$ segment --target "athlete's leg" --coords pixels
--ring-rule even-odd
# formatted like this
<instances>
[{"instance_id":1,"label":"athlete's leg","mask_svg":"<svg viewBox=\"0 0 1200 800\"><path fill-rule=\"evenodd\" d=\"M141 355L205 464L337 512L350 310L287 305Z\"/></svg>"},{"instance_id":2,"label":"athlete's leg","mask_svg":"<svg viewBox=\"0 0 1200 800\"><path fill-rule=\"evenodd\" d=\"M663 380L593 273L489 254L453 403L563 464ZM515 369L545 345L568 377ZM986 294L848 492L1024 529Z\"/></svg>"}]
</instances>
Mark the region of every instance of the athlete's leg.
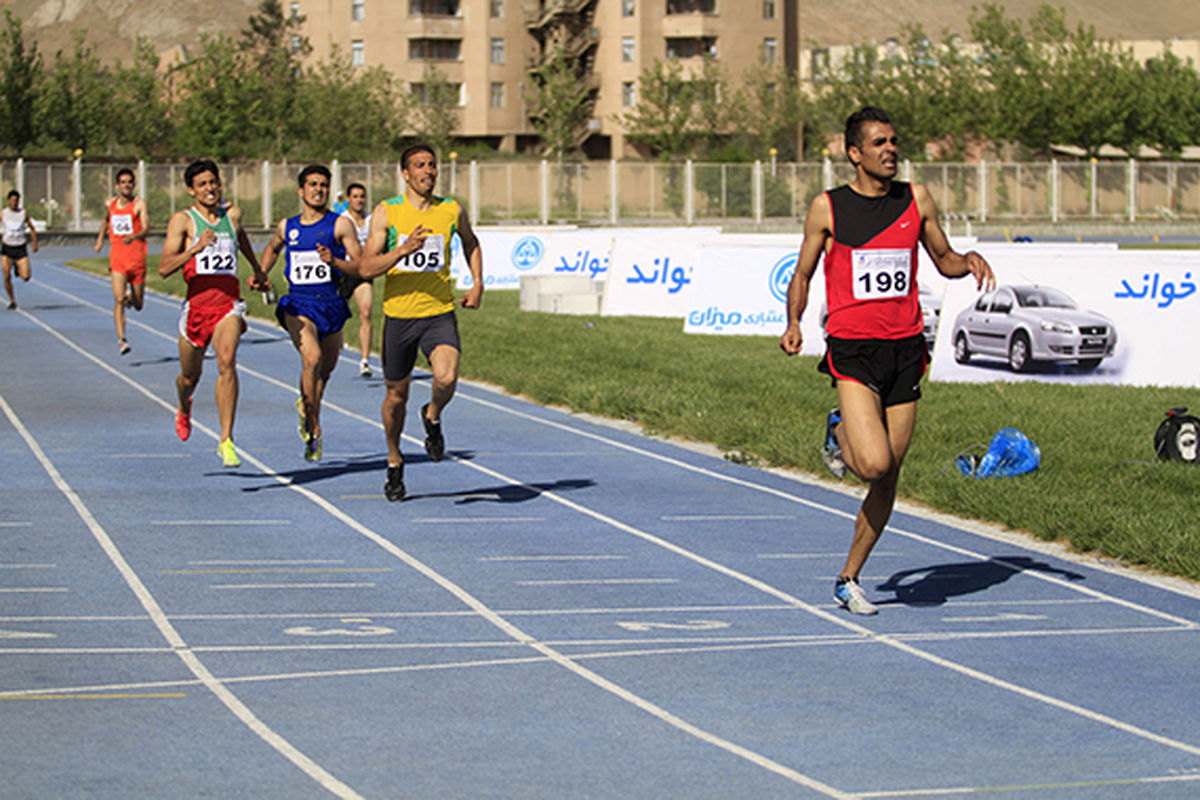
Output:
<instances>
[{"instance_id":1,"label":"athlete's leg","mask_svg":"<svg viewBox=\"0 0 1200 800\"><path fill-rule=\"evenodd\" d=\"M128 279L124 273L114 270L110 270L110 278L114 302L113 311L113 320L119 340L123 342L126 338L126 319L125 308L127 296Z\"/></svg>"},{"instance_id":2,"label":"athlete's leg","mask_svg":"<svg viewBox=\"0 0 1200 800\"><path fill-rule=\"evenodd\" d=\"M140 312L144 308L145 285L144 277L142 280L131 280L129 294L131 303L135 310Z\"/></svg>"},{"instance_id":3,"label":"athlete's leg","mask_svg":"<svg viewBox=\"0 0 1200 800\"><path fill-rule=\"evenodd\" d=\"M16 272L23 282L28 282L31 278L31 269L29 257L24 257L17 260L15 264L16 268Z\"/></svg>"},{"instance_id":4,"label":"athlete's leg","mask_svg":"<svg viewBox=\"0 0 1200 800\"><path fill-rule=\"evenodd\" d=\"M455 392L459 373L460 351L453 346L443 344L435 347L429 356L432 375L431 400L426 409L426 418L433 423L439 421L441 412L450 401Z\"/></svg>"},{"instance_id":5,"label":"athlete's leg","mask_svg":"<svg viewBox=\"0 0 1200 800\"><path fill-rule=\"evenodd\" d=\"M406 377L398 381L386 380L386 391L381 410L382 421L387 439L387 462L389 466L402 466L403 460L400 449L400 438L402 433L411 379L411 372Z\"/></svg>"},{"instance_id":6,"label":"athlete's leg","mask_svg":"<svg viewBox=\"0 0 1200 800\"><path fill-rule=\"evenodd\" d=\"M316 371L315 398L313 413L314 427L312 432L316 435L320 435L320 414L324 392L331 374L335 368L343 346L343 335L341 329L328 335L320 341L320 356Z\"/></svg>"},{"instance_id":7,"label":"athlete's leg","mask_svg":"<svg viewBox=\"0 0 1200 800\"><path fill-rule=\"evenodd\" d=\"M857 578L870 553L883 531L893 510L899 473L913 434L916 412L916 400L882 409L882 416L876 419L885 430L884 444L887 450L887 469L881 473L875 472L868 479L869 489L856 517L854 537L841 576ZM847 418L843 407L843 425L836 431L839 441L854 439L843 434L853 430L845 425ZM872 446L859 448L863 450L876 448L880 443L872 440ZM839 400L843 397L839 384ZM872 465L877 467L880 461L875 461Z\"/></svg>"},{"instance_id":8,"label":"athlete's leg","mask_svg":"<svg viewBox=\"0 0 1200 800\"><path fill-rule=\"evenodd\" d=\"M285 326L301 359L301 368L299 382L300 395L303 401L306 423L306 430L311 434L319 435L320 431L317 412L317 400L318 369L321 358L321 344L318 339L316 325L307 317L290 314L284 314Z\"/></svg>"},{"instance_id":9,"label":"athlete's leg","mask_svg":"<svg viewBox=\"0 0 1200 800\"><path fill-rule=\"evenodd\" d=\"M180 367L180 373L176 379L176 385L179 411L185 415L190 414L192 396L201 377L205 348L197 347L181 335L178 340Z\"/></svg>"},{"instance_id":10,"label":"athlete's leg","mask_svg":"<svg viewBox=\"0 0 1200 800\"><path fill-rule=\"evenodd\" d=\"M362 360L368 360L373 331L371 316L373 304L373 291L372 282L367 281L356 286L352 295L357 309L359 322L358 335Z\"/></svg>"},{"instance_id":11,"label":"athlete's leg","mask_svg":"<svg viewBox=\"0 0 1200 800\"><path fill-rule=\"evenodd\" d=\"M3 275L3 281L5 290L11 305L15 304L15 297L13 292L12 275L12 260L7 256L0 256L0 263L2 263Z\"/></svg>"},{"instance_id":12,"label":"athlete's leg","mask_svg":"<svg viewBox=\"0 0 1200 800\"><path fill-rule=\"evenodd\" d=\"M216 325L212 339L212 345L219 373L214 390L221 430L220 441L230 440L232 437L239 387L236 365L236 355L244 322L237 314L232 313L225 317Z\"/></svg>"}]
</instances>

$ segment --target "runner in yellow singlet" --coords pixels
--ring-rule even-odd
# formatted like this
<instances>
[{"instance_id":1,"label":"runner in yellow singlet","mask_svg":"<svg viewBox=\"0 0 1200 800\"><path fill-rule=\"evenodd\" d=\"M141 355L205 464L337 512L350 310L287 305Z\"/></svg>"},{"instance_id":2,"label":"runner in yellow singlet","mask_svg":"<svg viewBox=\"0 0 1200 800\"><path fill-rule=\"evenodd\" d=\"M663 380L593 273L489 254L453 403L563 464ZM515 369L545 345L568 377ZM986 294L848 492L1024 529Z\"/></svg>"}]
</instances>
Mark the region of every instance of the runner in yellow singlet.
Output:
<instances>
[{"instance_id":1,"label":"runner in yellow singlet","mask_svg":"<svg viewBox=\"0 0 1200 800\"><path fill-rule=\"evenodd\" d=\"M449 265L451 237L457 233L474 282L460 300L464 308L479 308L483 289L482 253L465 209L459 202L433 194L437 176L437 158L431 146L419 143L408 148L401 155L402 175L406 184L406 194L380 202L374 209L360 274L364 279L386 274L383 307L385 318L381 352L387 389L381 412L387 438L388 462L385 495L390 502L404 499L403 461L400 446L412 372L418 348L427 356L432 372L432 397L419 411L425 432L425 449L431 461L441 461L445 448L441 415L455 392L459 371L460 348Z\"/></svg>"}]
</instances>

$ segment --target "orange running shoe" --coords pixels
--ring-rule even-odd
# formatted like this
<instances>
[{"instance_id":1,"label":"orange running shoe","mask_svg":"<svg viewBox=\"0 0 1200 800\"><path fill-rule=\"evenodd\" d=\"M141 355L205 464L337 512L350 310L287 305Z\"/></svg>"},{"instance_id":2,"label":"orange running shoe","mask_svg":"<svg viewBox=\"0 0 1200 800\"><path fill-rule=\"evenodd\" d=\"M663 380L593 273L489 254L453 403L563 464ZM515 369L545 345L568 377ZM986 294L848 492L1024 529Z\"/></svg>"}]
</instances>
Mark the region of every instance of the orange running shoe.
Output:
<instances>
[{"instance_id":1,"label":"orange running shoe","mask_svg":"<svg viewBox=\"0 0 1200 800\"><path fill-rule=\"evenodd\" d=\"M190 411L191 407L191 403L189 400L187 411L177 410L174 423L175 427L175 432L181 441L185 441L189 438L191 431Z\"/></svg>"}]
</instances>

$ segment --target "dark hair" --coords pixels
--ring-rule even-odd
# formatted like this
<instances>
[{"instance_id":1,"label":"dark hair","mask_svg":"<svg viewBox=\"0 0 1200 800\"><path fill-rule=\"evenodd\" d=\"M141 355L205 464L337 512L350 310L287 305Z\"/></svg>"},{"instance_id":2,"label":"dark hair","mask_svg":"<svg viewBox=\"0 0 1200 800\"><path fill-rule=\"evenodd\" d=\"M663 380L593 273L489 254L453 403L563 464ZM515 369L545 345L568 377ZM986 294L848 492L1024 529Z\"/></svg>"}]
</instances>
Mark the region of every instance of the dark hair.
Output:
<instances>
[{"instance_id":1,"label":"dark hair","mask_svg":"<svg viewBox=\"0 0 1200 800\"><path fill-rule=\"evenodd\" d=\"M20 198L20 192L15 189L13 189L7 194L7 198L15 197Z\"/></svg>"},{"instance_id":2,"label":"dark hair","mask_svg":"<svg viewBox=\"0 0 1200 800\"><path fill-rule=\"evenodd\" d=\"M315 174L325 177L327 181L331 180L331 173L329 169L322 165L317 164L313 164L302 169L298 177L298 186L303 187L307 179L310 175Z\"/></svg>"},{"instance_id":3,"label":"dark hair","mask_svg":"<svg viewBox=\"0 0 1200 800\"><path fill-rule=\"evenodd\" d=\"M417 143L408 147L401 153L400 160L402 169L407 169L408 161L411 156L419 152L427 152L436 159L436 153L431 145L423 143Z\"/></svg>"},{"instance_id":4,"label":"dark hair","mask_svg":"<svg viewBox=\"0 0 1200 800\"><path fill-rule=\"evenodd\" d=\"M215 177L220 181L219 170L216 163L210 159L200 159L189 164L184 173L185 183L188 187L192 187L194 178L206 171L212 172Z\"/></svg>"},{"instance_id":5,"label":"dark hair","mask_svg":"<svg viewBox=\"0 0 1200 800\"><path fill-rule=\"evenodd\" d=\"M116 173L115 178L116 181L119 181L122 176L127 174L128 175L136 180L136 176L133 170L127 167L126 168L122 168Z\"/></svg>"},{"instance_id":6,"label":"dark hair","mask_svg":"<svg viewBox=\"0 0 1200 800\"><path fill-rule=\"evenodd\" d=\"M346 186L345 194L348 196L350 192L355 189L359 189L363 191L364 195L367 194L366 188L363 184L356 182L352 182Z\"/></svg>"},{"instance_id":7,"label":"dark hair","mask_svg":"<svg viewBox=\"0 0 1200 800\"><path fill-rule=\"evenodd\" d=\"M885 111L877 107L866 106L852 114L847 118L844 137L844 143L848 158L849 149L853 146L861 149L862 141L862 128L866 122L878 122L891 124L891 120Z\"/></svg>"}]
</instances>

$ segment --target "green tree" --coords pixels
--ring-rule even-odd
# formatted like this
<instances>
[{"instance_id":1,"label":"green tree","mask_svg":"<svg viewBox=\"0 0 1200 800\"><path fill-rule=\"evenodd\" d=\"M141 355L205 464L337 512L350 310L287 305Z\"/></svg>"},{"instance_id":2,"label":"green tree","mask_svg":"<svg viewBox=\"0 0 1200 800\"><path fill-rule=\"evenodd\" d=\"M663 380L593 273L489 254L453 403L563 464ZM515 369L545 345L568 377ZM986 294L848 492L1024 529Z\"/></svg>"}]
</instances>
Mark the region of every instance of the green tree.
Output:
<instances>
[{"instance_id":1,"label":"green tree","mask_svg":"<svg viewBox=\"0 0 1200 800\"><path fill-rule=\"evenodd\" d=\"M460 85L449 82L444 74L431 63L427 61L421 82L410 84L410 123L416 136L434 147L440 158L450 149L453 136L459 126Z\"/></svg>"},{"instance_id":2,"label":"green tree","mask_svg":"<svg viewBox=\"0 0 1200 800\"><path fill-rule=\"evenodd\" d=\"M619 116L631 141L648 147L653 154L665 160L686 155L695 137L696 107L696 87L684 77L682 65L675 59L664 61L656 59L652 65L644 69L638 79L634 110Z\"/></svg>"},{"instance_id":3,"label":"green tree","mask_svg":"<svg viewBox=\"0 0 1200 800\"><path fill-rule=\"evenodd\" d=\"M1126 135L1127 140L1149 144L1158 148L1170 156L1178 156L1184 146L1195 144L1200 130L1200 77L1192 60L1184 60L1168 50L1162 54L1149 59L1143 66L1137 78L1135 106L1125 119L1125 123L1133 130Z\"/></svg>"},{"instance_id":4,"label":"green tree","mask_svg":"<svg viewBox=\"0 0 1200 800\"><path fill-rule=\"evenodd\" d=\"M138 35L131 64L128 68L117 65L116 104L119 114L119 124L113 127L118 144L131 149L141 157L165 150L174 137L174 128L168 103L164 95L163 79L158 75L159 58L150 40Z\"/></svg>"},{"instance_id":5,"label":"green tree","mask_svg":"<svg viewBox=\"0 0 1200 800\"><path fill-rule=\"evenodd\" d=\"M212 156L220 160L260 153L262 144L259 128L262 105L261 77L249 62L247 56L227 37L220 35L216 37L202 36L200 55L181 69L180 98L174 107L178 124L178 147L187 153Z\"/></svg>"},{"instance_id":6,"label":"green tree","mask_svg":"<svg viewBox=\"0 0 1200 800\"><path fill-rule=\"evenodd\" d=\"M384 157L387 150L395 151L399 133L404 126L406 104L391 73L381 67L354 69L350 58L335 47L329 58L307 69L299 87L299 97L294 110L299 152L308 158L349 159Z\"/></svg>"},{"instance_id":7,"label":"green tree","mask_svg":"<svg viewBox=\"0 0 1200 800\"><path fill-rule=\"evenodd\" d=\"M112 99L109 86L110 77L100 64L86 40L86 31L77 29L73 32L74 44L70 55L66 56L60 51L56 54L54 71L50 74L45 92L40 97L38 118L46 135L71 149L80 148L87 152L104 147L111 140L112 122Z\"/></svg>"},{"instance_id":8,"label":"green tree","mask_svg":"<svg viewBox=\"0 0 1200 800\"><path fill-rule=\"evenodd\" d=\"M589 85L586 67L581 60L571 58L561 46L551 52L548 58L528 71L531 90L526 97L529 116L548 153L559 160L579 146L587 135L586 127L596 100L596 90Z\"/></svg>"},{"instance_id":9,"label":"green tree","mask_svg":"<svg viewBox=\"0 0 1200 800\"><path fill-rule=\"evenodd\" d=\"M301 65L302 59L311 52L311 43L301 32L305 17L301 15L285 15L283 7L279 0L260 0L257 13L248 17L247 28L243 29L240 47L248 55L261 80L259 127L265 132L271 158L284 159L294 146L297 138L295 127L295 104L303 73Z\"/></svg>"},{"instance_id":10,"label":"green tree","mask_svg":"<svg viewBox=\"0 0 1200 800\"><path fill-rule=\"evenodd\" d=\"M758 62L744 72L742 85L735 94L730 104L741 121L741 131L749 140L751 153L761 159L774 146L781 160L791 160L797 157L797 134L804 116L805 103L803 93L793 75L783 63Z\"/></svg>"},{"instance_id":11,"label":"green tree","mask_svg":"<svg viewBox=\"0 0 1200 800\"><path fill-rule=\"evenodd\" d=\"M42 61L35 42L26 48L21 21L5 8L5 27L0 37L5 50L0 68L0 92L2 99L0 118L0 145L10 148L19 155L37 139L35 120L36 106L43 80Z\"/></svg>"}]
</instances>

